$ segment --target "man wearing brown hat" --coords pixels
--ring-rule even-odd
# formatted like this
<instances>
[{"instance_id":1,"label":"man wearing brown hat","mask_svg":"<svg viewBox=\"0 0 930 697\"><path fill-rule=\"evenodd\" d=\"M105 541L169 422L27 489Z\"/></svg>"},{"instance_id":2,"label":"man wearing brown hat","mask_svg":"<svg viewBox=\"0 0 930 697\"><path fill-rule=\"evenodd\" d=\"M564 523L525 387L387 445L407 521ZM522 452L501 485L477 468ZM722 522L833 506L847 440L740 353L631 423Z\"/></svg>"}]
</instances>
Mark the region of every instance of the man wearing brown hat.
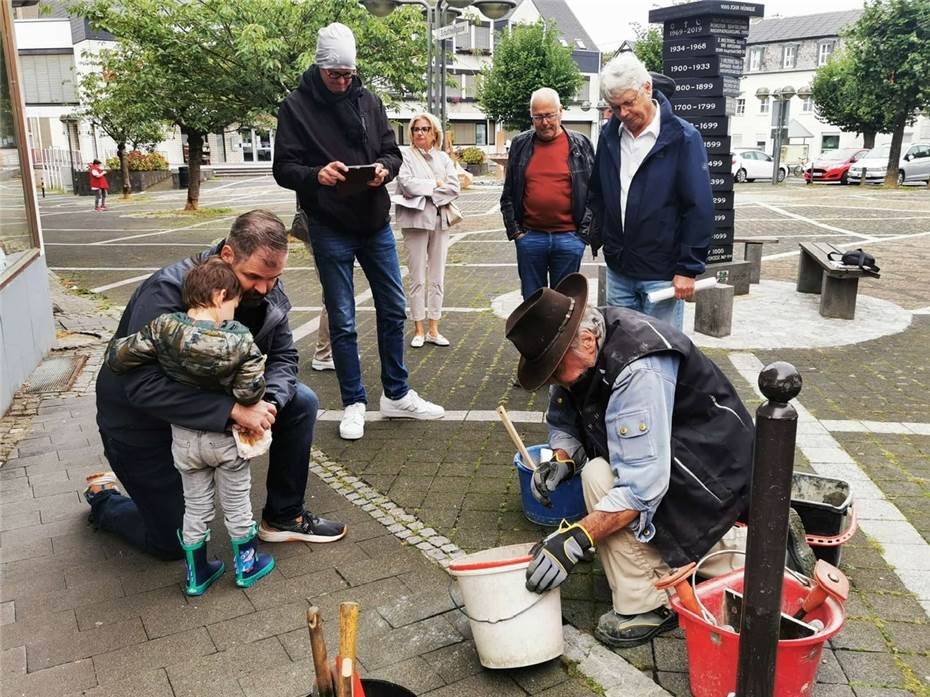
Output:
<instances>
[{"instance_id":1,"label":"man wearing brown hat","mask_svg":"<svg viewBox=\"0 0 930 697\"><path fill-rule=\"evenodd\" d=\"M741 546L741 536L730 528L748 506L752 463L753 421L727 378L685 335L663 321L626 308L608 307L599 310L587 305L587 281L581 274L570 274L555 289L543 288L524 301L507 319L506 334L521 353L517 378L528 391L552 384L547 419L555 459L540 464L532 479L533 495L546 506L554 489L580 471L588 515L573 525L565 524L534 547L527 573L527 589L540 593L560 585L579 560L591 560L596 545L612 592L613 609L600 618L594 635L603 643L617 647L636 646L677 625L664 594L653 587L656 576L700 558L711 550ZM709 561L710 574L738 566L728 554Z\"/></svg>"}]
</instances>

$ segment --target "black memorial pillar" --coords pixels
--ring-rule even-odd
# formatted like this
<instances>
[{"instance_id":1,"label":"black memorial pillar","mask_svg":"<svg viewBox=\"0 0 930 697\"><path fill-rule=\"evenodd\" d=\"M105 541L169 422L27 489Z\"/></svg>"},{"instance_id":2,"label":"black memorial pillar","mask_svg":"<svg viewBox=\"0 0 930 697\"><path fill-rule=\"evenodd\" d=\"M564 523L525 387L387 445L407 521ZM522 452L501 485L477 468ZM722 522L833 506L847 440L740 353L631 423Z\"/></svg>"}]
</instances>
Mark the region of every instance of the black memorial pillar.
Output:
<instances>
[{"instance_id":1,"label":"black memorial pillar","mask_svg":"<svg viewBox=\"0 0 930 697\"><path fill-rule=\"evenodd\" d=\"M663 57L665 74L675 80L674 94L667 94L675 114L688 121L701 133L706 147L715 209L715 224L707 259L708 264L728 262L733 260L734 206L730 128L730 117L735 113L735 98L739 93L739 79L742 72L750 18L764 16L763 4L714 0L701 1L649 11L649 22L664 24Z\"/></svg>"}]
</instances>

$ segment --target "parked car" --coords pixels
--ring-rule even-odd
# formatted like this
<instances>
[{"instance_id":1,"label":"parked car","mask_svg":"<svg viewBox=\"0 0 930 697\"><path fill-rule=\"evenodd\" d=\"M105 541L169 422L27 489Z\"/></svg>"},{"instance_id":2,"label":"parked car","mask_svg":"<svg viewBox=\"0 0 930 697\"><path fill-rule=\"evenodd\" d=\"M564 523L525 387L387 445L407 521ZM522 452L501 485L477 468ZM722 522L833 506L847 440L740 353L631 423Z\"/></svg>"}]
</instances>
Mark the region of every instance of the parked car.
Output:
<instances>
[{"instance_id":1,"label":"parked car","mask_svg":"<svg viewBox=\"0 0 930 697\"><path fill-rule=\"evenodd\" d=\"M772 179L774 167L774 159L763 151L752 148L735 148L732 153L732 172L736 182L750 182L756 179ZM787 177L787 165L780 165L777 181L782 182Z\"/></svg>"},{"instance_id":2,"label":"parked car","mask_svg":"<svg viewBox=\"0 0 930 697\"><path fill-rule=\"evenodd\" d=\"M930 178L930 143L913 143L902 148L898 169L898 183L926 181ZM880 183L884 181L890 155L890 143L872 149L866 156L850 167L848 176L850 182L857 183L862 182L863 174L867 183Z\"/></svg>"},{"instance_id":3,"label":"parked car","mask_svg":"<svg viewBox=\"0 0 930 697\"><path fill-rule=\"evenodd\" d=\"M824 152L804 170L804 178L807 184L817 181L838 181L844 185L848 183L848 172L850 165L857 162L868 153L869 149L857 148L848 148Z\"/></svg>"}]
</instances>

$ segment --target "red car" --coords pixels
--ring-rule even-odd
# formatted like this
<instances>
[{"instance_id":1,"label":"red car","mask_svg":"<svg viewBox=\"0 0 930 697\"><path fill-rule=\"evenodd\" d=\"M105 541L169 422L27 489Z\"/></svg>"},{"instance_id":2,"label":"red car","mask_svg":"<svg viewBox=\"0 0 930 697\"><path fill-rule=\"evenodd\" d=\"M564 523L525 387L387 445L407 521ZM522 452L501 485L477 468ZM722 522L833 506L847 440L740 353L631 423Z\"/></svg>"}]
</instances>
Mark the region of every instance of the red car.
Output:
<instances>
[{"instance_id":1,"label":"red car","mask_svg":"<svg viewBox=\"0 0 930 697\"><path fill-rule=\"evenodd\" d=\"M848 183L848 172L850 165L863 157L870 150L857 148L849 148L823 152L819 158L814 160L804 171L804 179L808 185L815 181L838 181L844 185Z\"/></svg>"}]
</instances>

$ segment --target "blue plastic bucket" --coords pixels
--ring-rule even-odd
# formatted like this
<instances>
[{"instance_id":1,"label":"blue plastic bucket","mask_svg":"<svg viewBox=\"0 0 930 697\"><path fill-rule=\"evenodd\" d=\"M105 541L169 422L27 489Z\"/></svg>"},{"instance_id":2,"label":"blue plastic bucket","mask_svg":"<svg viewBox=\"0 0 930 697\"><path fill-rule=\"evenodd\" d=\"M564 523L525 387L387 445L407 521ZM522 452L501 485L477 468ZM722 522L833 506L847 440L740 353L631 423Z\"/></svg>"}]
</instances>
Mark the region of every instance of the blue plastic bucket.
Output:
<instances>
[{"instance_id":1,"label":"blue plastic bucket","mask_svg":"<svg viewBox=\"0 0 930 697\"><path fill-rule=\"evenodd\" d=\"M525 517L532 522L544 526L558 526L563 519L572 522L579 520L587 514L584 502L580 475L562 483L551 496L552 507L548 508L537 502L531 492L531 482L533 471L524 464L522 457L519 452L514 455L514 464L518 473L522 501ZM541 449L550 447L545 444L528 447L528 452L535 462L539 462Z\"/></svg>"}]
</instances>

